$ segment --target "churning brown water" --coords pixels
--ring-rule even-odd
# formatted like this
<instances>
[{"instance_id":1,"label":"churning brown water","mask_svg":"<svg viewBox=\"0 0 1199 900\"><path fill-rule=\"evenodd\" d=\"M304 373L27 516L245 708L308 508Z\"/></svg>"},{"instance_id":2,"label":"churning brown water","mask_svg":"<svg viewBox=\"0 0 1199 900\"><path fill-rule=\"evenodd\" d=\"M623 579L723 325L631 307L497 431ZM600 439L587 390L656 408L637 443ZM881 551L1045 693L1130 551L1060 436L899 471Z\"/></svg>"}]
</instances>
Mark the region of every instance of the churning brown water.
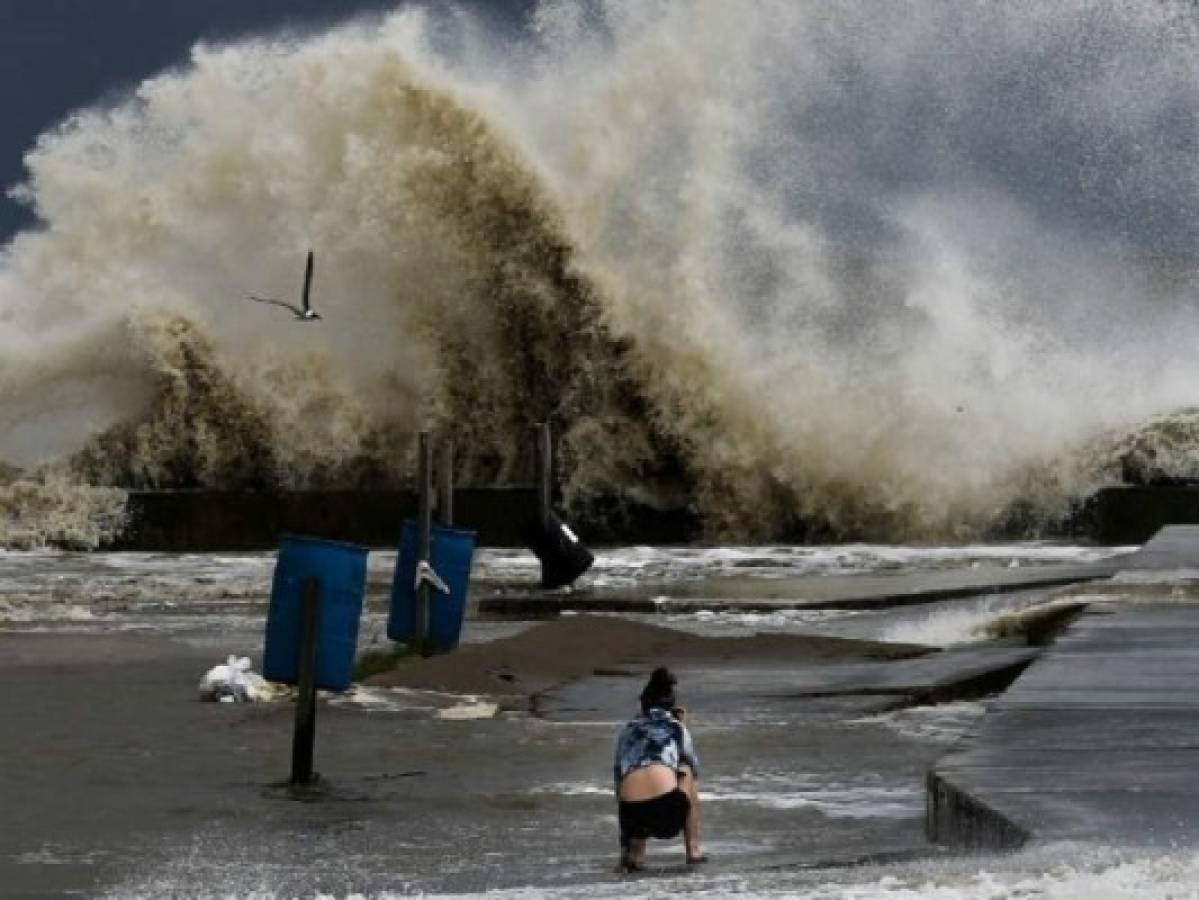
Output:
<instances>
[{"instance_id":1,"label":"churning brown water","mask_svg":"<svg viewBox=\"0 0 1199 900\"><path fill-rule=\"evenodd\" d=\"M1169 472L1190 471L1197 431L1188 413L1199 375L1193 344L1199 187L1193 164L1199 106L1195 13L1186 4L1010 3L1001 5L612 2L543 4L520 37L496 36L461 14L411 9L323 34L197 47L187 65L144 81L124 101L80 112L30 149L24 196L42 220L0 254L0 455L43 483L4 489L0 509L111 520L110 494L62 505L74 487L395 485L410 478L414 432L444 426L458 437L460 479L485 485L523 477L529 424L548 417L559 429L566 500L583 512L600 498L697 503L714 534L777 536L803 520L835 534L906 540L965 536L1015 521L1035 531L1118 472L1118 457L1138 442ZM307 248L316 248L315 325L246 299L248 294L295 297Z\"/></svg>"}]
</instances>

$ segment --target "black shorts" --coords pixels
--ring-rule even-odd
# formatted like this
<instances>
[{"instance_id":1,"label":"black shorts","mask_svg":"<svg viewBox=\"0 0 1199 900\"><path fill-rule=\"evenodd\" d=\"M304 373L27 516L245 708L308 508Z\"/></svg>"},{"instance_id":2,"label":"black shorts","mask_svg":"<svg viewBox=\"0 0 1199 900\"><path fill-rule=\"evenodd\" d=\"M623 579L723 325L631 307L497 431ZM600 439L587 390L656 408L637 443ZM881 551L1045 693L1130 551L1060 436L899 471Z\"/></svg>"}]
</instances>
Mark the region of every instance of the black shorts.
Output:
<instances>
[{"instance_id":1,"label":"black shorts","mask_svg":"<svg viewBox=\"0 0 1199 900\"><path fill-rule=\"evenodd\" d=\"M643 839L648 838L669 839L678 835L684 827L690 808L689 798L681 789L676 789L653 799L638 801L619 801L619 821L622 847L631 839Z\"/></svg>"}]
</instances>

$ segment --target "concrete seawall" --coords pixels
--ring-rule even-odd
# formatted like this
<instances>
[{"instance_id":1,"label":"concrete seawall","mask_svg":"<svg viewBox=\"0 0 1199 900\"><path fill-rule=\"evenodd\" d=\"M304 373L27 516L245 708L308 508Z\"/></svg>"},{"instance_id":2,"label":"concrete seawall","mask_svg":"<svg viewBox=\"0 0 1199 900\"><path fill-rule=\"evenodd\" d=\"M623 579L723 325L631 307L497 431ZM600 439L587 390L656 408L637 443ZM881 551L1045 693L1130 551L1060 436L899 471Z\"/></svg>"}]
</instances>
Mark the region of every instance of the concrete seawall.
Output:
<instances>
[{"instance_id":1,"label":"concrete seawall","mask_svg":"<svg viewBox=\"0 0 1199 900\"><path fill-rule=\"evenodd\" d=\"M988 806L942 775L936 769L928 774L927 787L926 832L932 841L964 849L1006 850L1019 848L1029 839L1029 832L994 809Z\"/></svg>"},{"instance_id":2,"label":"concrete seawall","mask_svg":"<svg viewBox=\"0 0 1199 900\"><path fill-rule=\"evenodd\" d=\"M412 490L249 492L196 490L131 492L128 503L129 526L110 550L175 551L262 550L276 547L281 533L294 533L352 542L372 547L397 547L403 520L417 515L417 494ZM462 527L478 530L482 542L498 546L518 546L520 525L536 512L536 491L526 488L455 491L455 514Z\"/></svg>"},{"instance_id":3,"label":"concrete seawall","mask_svg":"<svg viewBox=\"0 0 1199 900\"><path fill-rule=\"evenodd\" d=\"M129 525L119 539L104 549L150 551L217 551L274 549L281 533L294 533L352 542L375 548L396 548L403 520L417 514L417 496L414 490L375 490L256 492L182 490L130 492L128 503ZM500 547L521 546L520 529L537 511L537 491L530 487L460 488L454 491L454 520L459 527L478 531L480 545ZM685 511L659 511L646 507L629 507L617 522L591 523L577 529L585 541L593 544L620 541L627 543L680 543L696 539L699 529L697 518Z\"/></svg>"},{"instance_id":4,"label":"concrete seawall","mask_svg":"<svg viewBox=\"0 0 1199 900\"><path fill-rule=\"evenodd\" d=\"M1091 501L1089 515L1091 520L1086 529L1097 542L1112 545L1145 543L1164 527L1176 524L1199 524L1199 486L1177 485L1124 485L1101 489Z\"/></svg>"},{"instance_id":5,"label":"concrete seawall","mask_svg":"<svg viewBox=\"0 0 1199 900\"><path fill-rule=\"evenodd\" d=\"M932 841L958 847L1011 850L1030 840L1101 840L1123 846L1166 846L1199 839L1199 606L1181 599L1199 566L1199 527L1173 527L1164 530L1129 562L1116 583L1127 586L1114 602L1094 603L993 705L972 736L939 761L928 776L926 831ZM1179 600L1161 603L1162 592L1179 594Z\"/></svg>"},{"instance_id":6,"label":"concrete seawall","mask_svg":"<svg viewBox=\"0 0 1199 900\"><path fill-rule=\"evenodd\" d=\"M211 551L266 549L277 545L278 534L285 531L335 538L378 547L394 546L402 519L416 514L416 492L391 489L257 492L197 489L193 490L132 491L129 495L130 527L110 549ZM1199 486L1126 486L1101 489L1076 527L1104 545L1144 543L1158 529L1170 523L1199 523ZM700 538L703 526L696 512L688 508L659 509L622 504L618 513L575 523L587 543L654 544L686 543ZM536 489L520 487L460 488L455 491L455 518L465 527L479 531L481 544L493 546L519 546L519 525L535 510Z\"/></svg>"}]
</instances>

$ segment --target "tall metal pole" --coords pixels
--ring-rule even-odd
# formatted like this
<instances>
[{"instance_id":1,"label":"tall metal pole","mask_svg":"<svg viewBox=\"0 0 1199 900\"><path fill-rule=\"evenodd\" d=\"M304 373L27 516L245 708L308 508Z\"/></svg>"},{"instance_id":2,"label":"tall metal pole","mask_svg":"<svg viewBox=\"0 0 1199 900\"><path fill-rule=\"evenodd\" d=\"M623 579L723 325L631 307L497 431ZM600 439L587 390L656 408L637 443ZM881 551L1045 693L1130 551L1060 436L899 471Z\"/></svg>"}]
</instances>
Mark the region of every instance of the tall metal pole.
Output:
<instances>
[{"instance_id":1,"label":"tall metal pole","mask_svg":"<svg viewBox=\"0 0 1199 900\"><path fill-rule=\"evenodd\" d=\"M292 768L290 781L291 785L310 785L314 780L313 767L316 713L316 689L315 682L321 586L319 578L309 577L304 581L300 649L298 664L298 691L293 741Z\"/></svg>"},{"instance_id":2,"label":"tall metal pole","mask_svg":"<svg viewBox=\"0 0 1199 900\"><path fill-rule=\"evenodd\" d=\"M429 563L431 548L432 466L432 449L429 432L421 432L419 436L418 484L419 498L417 564ZM429 656L433 652L429 642L430 603L430 586L425 578L418 579L415 618L417 647L422 656Z\"/></svg>"},{"instance_id":3,"label":"tall metal pole","mask_svg":"<svg viewBox=\"0 0 1199 900\"><path fill-rule=\"evenodd\" d=\"M454 447L453 442L445 438L441 444L438 465L438 497L437 504L439 520L448 527L453 524L453 469Z\"/></svg>"},{"instance_id":4,"label":"tall metal pole","mask_svg":"<svg viewBox=\"0 0 1199 900\"><path fill-rule=\"evenodd\" d=\"M552 478L553 467L552 450L552 438L550 425L547 421L537 425L537 450L536 454L537 472L538 507L542 528L547 531L550 527Z\"/></svg>"}]
</instances>

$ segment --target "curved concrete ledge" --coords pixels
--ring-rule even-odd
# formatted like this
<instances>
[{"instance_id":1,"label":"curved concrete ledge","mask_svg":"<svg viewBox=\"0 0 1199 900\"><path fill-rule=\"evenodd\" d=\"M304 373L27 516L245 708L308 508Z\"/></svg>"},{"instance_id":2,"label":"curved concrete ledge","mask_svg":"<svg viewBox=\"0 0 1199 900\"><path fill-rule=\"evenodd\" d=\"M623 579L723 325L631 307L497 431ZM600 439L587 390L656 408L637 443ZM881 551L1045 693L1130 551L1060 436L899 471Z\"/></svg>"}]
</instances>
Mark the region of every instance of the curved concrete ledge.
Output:
<instances>
[{"instance_id":1,"label":"curved concrete ledge","mask_svg":"<svg viewBox=\"0 0 1199 900\"><path fill-rule=\"evenodd\" d=\"M953 846L1008 850L1027 840L1101 839L1122 846L1159 846L1192 841L1199 835L1199 696L1194 689L1199 673L1199 605L1131 603L1113 608L1105 604L1090 609L995 702L971 738L942 758L928 775L927 828L929 839Z\"/></svg>"},{"instance_id":2,"label":"curved concrete ledge","mask_svg":"<svg viewBox=\"0 0 1199 900\"><path fill-rule=\"evenodd\" d=\"M1174 846L1199 840L1199 644L1199 603L1150 601L1143 584L1193 583L1199 564L1199 526L1169 526L1122 564L1128 571L1157 573L1149 582L1128 579L1111 583L1125 594L1107 593L1115 602L1091 606L993 705L972 736L940 760L928 775L926 829L931 840L954 846L1006 850L1030 840L1102 839L1120 846Z\"/></svg>"},{"instance_id":3,"label":"curved concrete ledge","mask_svg":"<svg viewBox=\"0 0 1199 900\"><path fill-rule=\"evenodd\" d=\"M1014 569L997 567L946 571L919 571L879 575L809 575L786 578L757 579L722 576L678 584L640 585L635 588L582 589L569 592L550 592L501 586L485 590L472 608L481 615L553 616L565 612L688 613L702 611L767 613L788 610L857 610L884 609L995 594L1060 587L1110 577L1118 563L1114 559L1087 564L1045 565ZM660 589L659 596L646 596Z\"/></svg>"},{"instance_id":4,"label":"curved concrete ledge","mask_svg":"<svg viewBox=\"0 0 1199 900\"><path fill-rule=\"evenodd\" d=\"M1024 845L1030 837L1029 832L966 791L960 789L949 779L932 770L927 774L926 817L926 835L935 843L962 849L1015 850Z\"/></svg>"}]
</instances>

